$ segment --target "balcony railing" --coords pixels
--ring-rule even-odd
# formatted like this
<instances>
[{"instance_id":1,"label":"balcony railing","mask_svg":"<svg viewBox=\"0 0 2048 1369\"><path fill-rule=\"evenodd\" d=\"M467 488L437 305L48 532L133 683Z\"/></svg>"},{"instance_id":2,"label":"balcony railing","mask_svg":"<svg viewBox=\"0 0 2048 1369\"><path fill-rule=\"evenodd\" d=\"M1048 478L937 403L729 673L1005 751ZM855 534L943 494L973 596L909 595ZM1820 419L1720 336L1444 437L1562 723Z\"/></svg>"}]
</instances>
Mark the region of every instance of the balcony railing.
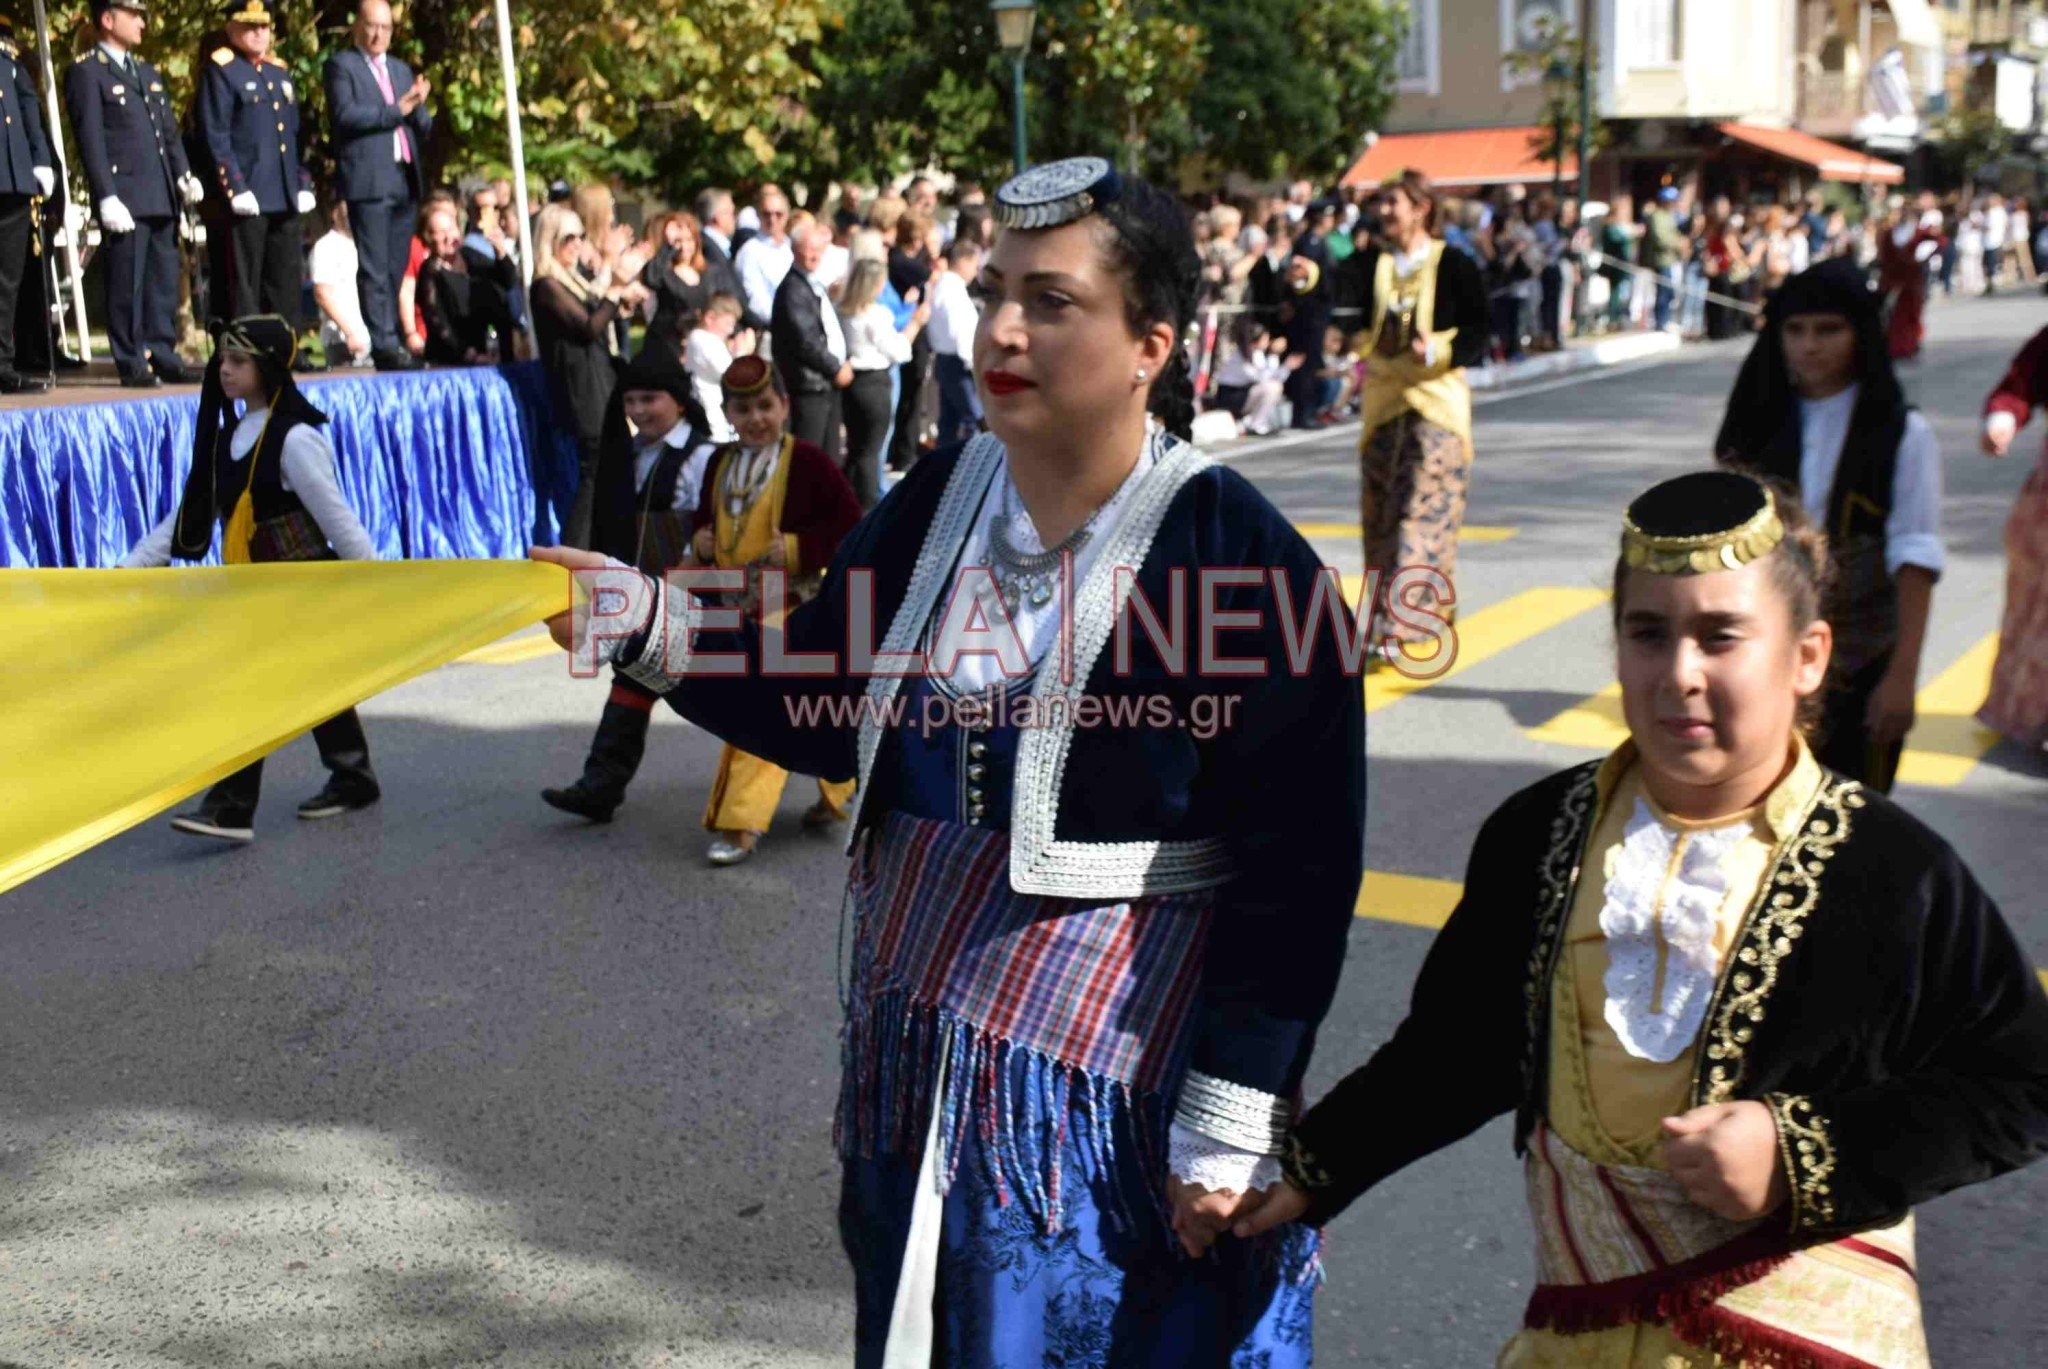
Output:
<instances>
[{"instance_id":1,"label":"balcony railing","mask_svg":"<svg viewBox=\"0 0 2048 1369\"><path fill-rule=\"evenodd\" d=\"M1866 110L1862 82L1850 79L1844 73L1807 71L1800 74L1798 115L1801 128L1819 134L1846 131Z\"/></svg>"}]
</instances>

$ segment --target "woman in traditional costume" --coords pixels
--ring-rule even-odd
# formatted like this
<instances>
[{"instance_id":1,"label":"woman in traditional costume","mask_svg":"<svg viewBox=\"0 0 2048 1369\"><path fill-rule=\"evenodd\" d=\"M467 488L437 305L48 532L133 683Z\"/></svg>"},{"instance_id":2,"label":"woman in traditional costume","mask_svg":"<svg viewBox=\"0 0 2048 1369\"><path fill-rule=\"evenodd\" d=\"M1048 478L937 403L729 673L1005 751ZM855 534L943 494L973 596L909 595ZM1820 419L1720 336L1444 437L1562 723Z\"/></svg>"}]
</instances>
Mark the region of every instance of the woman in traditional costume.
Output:
<instances>
[{"instance_id":1,"label":"woman in traditional costume","mask_svg":"<svg viewBox=\"0 0 2048 1369\"><path fill-rule=\"evenodd\" d=\"M1001 188L994 211L1004 230L984 270L974 362L992 431L923 458L846 540L819 597L792 612L781 639L708 628L694 596L669 588L617 661L697 722L783 765L862 783L848 893L854 938L839 1117L842 1234L857 1277L857 1365L1306 1365L1317 1238L1296 1226L1195 1261L1183 1253L1277 1179L1277 1158L1316 1029L1333 993L1362 872L1364 729L1356 630L1317 555L1253 486L1188 443L1194 395L1181 339L1194 311L1200 271L1185 218L1171 197L1090 157L1034 168ZM689 669L703 652L832 652L833 669L801 677L725 678ZM1193 652L1169 624L1197 592L1187 623L1219 629L1215 651ZM791 724L816 704L845 708L840 726ZM579 569L594 559L544 548L535 556ZM1343 633L1351 654L1329 650L1316 626Z\"/></svg>"},{"instance_id":2,"label":"woman in traditional costume","mask_svg":"<svg viewBox=\"0 0 2048 1369\"><path fill-rule=\"evenodd\" d=\"M1362 391L1361 517L1369 584L1384 590L1399 570L1423 566L1441 577L1443 595L1449 600L1455 580L1458 540L1467 500L1472 452L1471 392L1465 368L1485 358L1489 299L1476 262L1432 235L1436 203L1425 178L1410 171L1382 186L1375 201L1385 243L1368 250L1356 276L1364 284L1363 345L1371 350ZM1390 611L1383 592L1373 607L1370 643L1390 656L1404 644L1434 641L1429 621Z\"/></svg>"},{"instance_id":3,"label":"woman in traditional costume","mask_svg":"<svg viewBox=\"0 0 2048 1369\"><path fill-rule=\"evenodd\" d=\"M1927 297L1928 263L1941 252L1944 244L1937 212L1930 228L1927 210L1932 208L1932 196L1925 196L1921 213L1896 200L1876 233L1876 263L1880 291L1890 304L1885 328L1887 355L1896 362L1917 359L1925 337L1924 313Z\"/></svg>"},{"instance_id":4,"label":"woman in traditional costume","mask_svg":"<svg viewBox=\"0 0 2048 1369\"><path fill-rule=\"evenodd\" d=\"M596 471L592 531L594 549L657 578L687 559L707 465L714 451L710 422L697 401L692 380L673 352L664 345L644 348L631 364L622 368L605 416ZM610 822L641 762L656 694L627 679L615 677L581 776L567 787L543 789L541 798L552 806L599 823Z\"/></svg>"},{"instance_id":5,"label":"woman in traditional costume","mask_svg":"<svg viewBox=\"0 0 2048 1369\"><path fill-rule=\"evenodd\" d=\"M1932 426L1906 401L1885 347L1879 304L1860 268L1847 259L1831 259L1787 281L1767 307L1763 329L1738 375L1714 448L1721 463L1762 473L1799 491L1802 503L1821 516L1837 578L1826 614L1834 633L1834 677L1815 747L1823 765L1889 793L1914 715L1917 678L1935 583L1944 568L1945 550L1940 533L1941 465Z\"/></svg>"},{"instance_id":6,"label":"woman in traditional costume","mask_svg":"<svg viewBox=\"0 0 2048 1369\"><path fill-rule=\"evenodd\" d=\"M752 616L761 610L761 569L773 569L785 575L786 603L797 604L813 598L841 541L861 518L859 500L838 465L820 448L786 433L790 404L780 371L757 356L736 359L722 377L726 413L739 439L717 449L704 480L695 516L691 565L748 571L747 588L719 598ZM769 828L788 778L788 769L727 742L703 819L713 838L706 855L713 865L733 865L748 858ZM854 782L818 776L819 799L803 816L805 830L818 830L849 818Z\"/></svg>"},{"instance_id":7,"label":"woman in traditional costume","mask_svg":"<svg viewBox=\"0 0 2048 1369\"><path fill-rule=\"evenodd\" d=\"M1471 854L1463 896L1419 974L1409 1014L1392 1038L1304 1117L1288 1143L1285 1186L1240 1224L1247 1235L1284 1218L1326 1222L1377 1182L1506 1112L1514 1112L1536 1234L1538 1283L1500 1365L1610 1369L1729 1369L1733 1366L1905 1369L1928 1364L1915 1276L1912 1207L2029 1162L2048 1148L2048 998L2006 922L1947 843L1884 797L1819 765L1800 733L1827 672L1832 633L1820 615L1827 552L1795 504L1746 474L1711 470L1660 483L1628 508L1615 575L1617 662L1631 738L1609 757L1550 777L1506 801L1483 825Z\"/></svg>"},{"instance_id":8,"label":"woman in traditional costume","mask_svg":"<svg viewBox=\"0 0 2048 1369\"><path fill-rule=\"evenodd\" d=\"M332 444L323 430L328 418L305 398L293 378L296 338L290 322L273 314L239 318L220 328L202 389L191 465L179 506L132 549L121 565L133 568L162 567L174 558L196 562L208 555L218 523L222 564L376 559L376 547L339 489ZM381 798L360 719L352 707L312 728L312 735L330 779L296 809L300 819L326 819L370 806ZM260 795L263 761L259 759L212 786L197 809L175 816L169 825L185 834L238 843L253 841L253 822Z\"/></svg>"},{"instance_id":9,"label":"woman in traditional costume","mask_svg":"<svg viewBox=\"0 0 2048 1369\"><path fill-rule=\"evenodd\" d=\"M2016 499L2006 527L2007 580L2000 640L1989 693L1977 716L1980 722L2032 751L2048 747L2048 446L2044 448ZM1982 447L1988 456L2005 457L2018 430L2028 422L2035 407L2048 400L2048 328L2025 344L1987 400Z\"/></svg>"}]
</instances>

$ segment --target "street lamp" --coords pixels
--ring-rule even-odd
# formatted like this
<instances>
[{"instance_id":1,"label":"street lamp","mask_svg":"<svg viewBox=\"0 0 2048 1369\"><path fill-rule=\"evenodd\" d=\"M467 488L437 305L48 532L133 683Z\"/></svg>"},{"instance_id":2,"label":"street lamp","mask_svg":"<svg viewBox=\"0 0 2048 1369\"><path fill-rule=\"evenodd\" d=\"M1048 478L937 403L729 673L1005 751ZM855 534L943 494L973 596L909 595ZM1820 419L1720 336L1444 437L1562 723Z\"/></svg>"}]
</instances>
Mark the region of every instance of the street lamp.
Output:
<instances>
[{"instance_id":1,"label":"street lamp","mask_svg":"<svg viewBox=\"0 0 2048 1369\"><path fill-rule=\"evenodd\" d=\"M1027 164L1025 109L1024 64L1035 24L1037 0L991 0L990 8L994 16L1000 48L1011 58L1013 81L1013 113L1016 172L1023 173Z\"/></svg>"}]
</instances>

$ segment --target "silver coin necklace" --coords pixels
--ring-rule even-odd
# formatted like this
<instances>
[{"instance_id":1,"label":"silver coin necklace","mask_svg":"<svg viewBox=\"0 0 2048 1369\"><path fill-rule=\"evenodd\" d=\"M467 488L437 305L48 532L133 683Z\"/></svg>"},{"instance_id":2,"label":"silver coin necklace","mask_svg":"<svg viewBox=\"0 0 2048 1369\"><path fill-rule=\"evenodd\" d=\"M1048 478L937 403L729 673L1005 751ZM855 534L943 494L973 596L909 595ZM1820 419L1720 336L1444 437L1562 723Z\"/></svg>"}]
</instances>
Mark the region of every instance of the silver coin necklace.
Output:
<instances>
[{"instance_id":1,"label":"silver coin necklace","mask_svg":"<svg viewBox=\"0 0 2048 1369\"><path fill-rule=\"evenodd\" d=\"M1052 602L1064 555L1078 555L1090 538L1099 510L1055 545L1037 553L1021 552L1011 540L1010 531L1016 512L1014 485L1005 471L1000 509L990 528L991 573L999 597L1012 621L1025 605L1040 610Z\"/></svg>"}]
</instances>

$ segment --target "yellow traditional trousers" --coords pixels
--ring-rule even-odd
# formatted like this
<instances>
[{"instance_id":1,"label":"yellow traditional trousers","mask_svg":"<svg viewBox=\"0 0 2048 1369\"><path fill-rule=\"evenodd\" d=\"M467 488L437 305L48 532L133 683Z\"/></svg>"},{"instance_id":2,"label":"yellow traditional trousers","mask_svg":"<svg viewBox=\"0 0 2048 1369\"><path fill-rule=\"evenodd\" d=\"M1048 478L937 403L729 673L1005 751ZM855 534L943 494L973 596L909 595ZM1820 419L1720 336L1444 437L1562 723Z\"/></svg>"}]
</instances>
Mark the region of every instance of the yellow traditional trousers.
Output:
<instances>
[{"instance_id":1,"label":"yellow traditional trousers","mask_svg":"<svg viewBox=\"0 0 2048 1369\"><path fill-rule=\"evenodd\" d=\"M723 747L719 767L704 816L704 826L710 831L767 833L790 772L728 743ZM793 581L801 572L796 537L781 532L780 525L790 468L790 443L785 439L776 469L762 494L735 521L720 498L715 511L716 564L721 568L748 567L763 562L771 546L779 540L785 549L785 568ZM856 788L855 781L831 782L819 779L820 800L838 820L850 817L850 802ZM722 488L726 465L739 456L738 448L729 448L706 475L714 490Z\"/></svg>"}]
</instances>

